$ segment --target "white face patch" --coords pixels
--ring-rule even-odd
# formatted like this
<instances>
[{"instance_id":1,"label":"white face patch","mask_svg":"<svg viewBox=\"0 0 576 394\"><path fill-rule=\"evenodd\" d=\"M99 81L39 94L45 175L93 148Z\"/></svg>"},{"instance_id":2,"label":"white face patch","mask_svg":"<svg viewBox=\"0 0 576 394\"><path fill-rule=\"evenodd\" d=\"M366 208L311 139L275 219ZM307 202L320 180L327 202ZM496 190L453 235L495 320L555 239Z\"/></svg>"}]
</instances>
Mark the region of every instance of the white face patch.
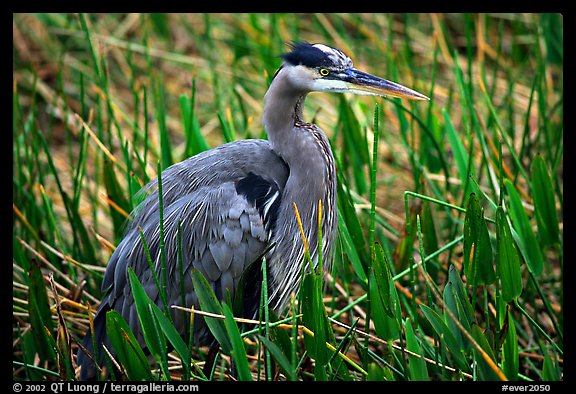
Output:
<instances>
[{"instance_id":1,"label":"white face patch","mask_svg":"<svg viewBox=\"0 0 576 394\"><path fill-rule=\"evenodd\" d=\"M338 65L344 69L347 68L352 68L353 66L352 60L341 51L330 47L323 44L315 44L312 46L318 49L325 53L333 64Z\"/></svg>"},{"instance_id":2,"label":"white face patch","mask_svg":"<svg viewBox=\"0 0 576 394\"><path fill-rule=\"evenodd\" d=\"M338 80L331 80L317 79L312 82L311 87L311 91L323 92L327 92L342 93L347 92L350 90L349 86L346 82Z\"/></svg>"}]
</instances>

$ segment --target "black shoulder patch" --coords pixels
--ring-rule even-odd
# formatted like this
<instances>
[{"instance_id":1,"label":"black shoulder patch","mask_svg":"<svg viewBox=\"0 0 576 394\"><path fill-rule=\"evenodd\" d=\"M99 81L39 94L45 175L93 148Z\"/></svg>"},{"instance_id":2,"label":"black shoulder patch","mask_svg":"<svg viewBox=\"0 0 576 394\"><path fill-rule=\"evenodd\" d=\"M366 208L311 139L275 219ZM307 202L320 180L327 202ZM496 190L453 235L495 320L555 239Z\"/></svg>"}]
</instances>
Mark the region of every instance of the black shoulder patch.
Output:
<instances>
[{"instance_id":1,"label":"black shoulder patch","mask_svg":"<svg viewBox=\"0 0 576 394\"><path fill-rule=\"evenodd\" d=\"M258 175L250 172L247 176L236 182L236 190L239 195L243 195L249 203L253 204L259 212L263 220L266 229L269 230L274 228L276 222L281 199L280 191L278 186L275 182L271 182Z\"/></svg>"}]
</instances>

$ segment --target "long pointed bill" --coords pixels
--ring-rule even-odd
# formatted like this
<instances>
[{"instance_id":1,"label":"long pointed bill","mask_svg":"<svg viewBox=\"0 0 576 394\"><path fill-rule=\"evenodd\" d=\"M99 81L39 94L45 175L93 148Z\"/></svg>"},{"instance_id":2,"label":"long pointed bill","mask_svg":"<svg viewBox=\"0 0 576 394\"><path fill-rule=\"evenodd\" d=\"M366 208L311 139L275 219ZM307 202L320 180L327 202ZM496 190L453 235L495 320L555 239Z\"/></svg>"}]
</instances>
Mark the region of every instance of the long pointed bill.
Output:
<instances>
[{"instance_id":1,"label":"long pointed bill","mask_svg":"<svg viewBox=\"0 0 576 394\"><path fill-rule=\"evenodd\" d=\"M333 73L334 77L344 82L348 91L360 94L367 94L394 97L411 100L429 100L429 97L401 85L375 76L353 68L352 68L339 73Z\"/></svg>"}]
</instances>

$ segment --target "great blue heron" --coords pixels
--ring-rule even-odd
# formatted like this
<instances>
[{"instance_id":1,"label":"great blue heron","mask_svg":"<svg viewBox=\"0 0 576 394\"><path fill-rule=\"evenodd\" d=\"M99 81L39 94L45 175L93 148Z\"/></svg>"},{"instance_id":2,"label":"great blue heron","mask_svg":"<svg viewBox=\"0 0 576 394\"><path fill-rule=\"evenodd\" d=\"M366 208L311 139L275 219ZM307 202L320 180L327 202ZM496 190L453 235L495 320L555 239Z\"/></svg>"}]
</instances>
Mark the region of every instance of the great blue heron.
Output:
<instances>
[{"instance_id":1,"label":"great blue heron","mask_svg":"<svg viewBox=\"0 0 576 394\"><path fill-rule=\"evenodd\" d=\"M327 257L325 267L330 265L337 224L336 191L336 175L333 155L328 139L318 127L303 120L304 100L309 92L331 92L389 96L415 100L429 100L426 96L400 85L355 69L350 58L341 51L323 44L295 43L283 57L284 61L274 77L264 99L263 125L269 140L241 140L228 143L189 158L166 169L162 174L162 193L164 212L165 259L168 305L181 304L181 288L185 289L185 305L199 307L191 278L191 268L197 268L211 284L218 298L224 299L228 290L233 297L242 273L248 277L244 299L244 315L252 318L258 309L262 275L257 260L265 256L267 265L269 296L269 307L280 313L294 292L299 290L304 248L293 205L297 205L313 263L317 264L317 208L319 200L323 203L322 238L322 255ZM132 267L150 298L161 307L162 302L145 254L139 230L141 228L160 278L159 205L157 180L144 187L151 194L136 208L126 234L109 261L102 284L103 298L94 320L96 343L110 345L106 335L106 312L114 308L126 319L141 345L145 345L127 275L128 267ZM95 378L97 371L92 360L80 349L76 360L81 367L81 379ZM213 340L202 319L194 323L194 343L200 345ZM181 334L188 336L185 332L187 315L171 310L174 323ZM181 272L178 268L178 222L182 241L183 287L180 283ZM93 351L91 334L89 329L82 344L89 352Z\"/></svg>"}]
</instances>

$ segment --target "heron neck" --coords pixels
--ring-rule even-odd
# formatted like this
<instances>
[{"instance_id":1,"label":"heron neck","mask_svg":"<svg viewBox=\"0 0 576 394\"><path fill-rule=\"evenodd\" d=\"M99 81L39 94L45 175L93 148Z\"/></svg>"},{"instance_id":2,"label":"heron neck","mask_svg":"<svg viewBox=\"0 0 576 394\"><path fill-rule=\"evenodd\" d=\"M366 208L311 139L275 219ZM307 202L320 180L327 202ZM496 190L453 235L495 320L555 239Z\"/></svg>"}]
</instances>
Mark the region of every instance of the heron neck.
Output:
<instances>
[{"instance_id":1,"label":"heron neck","mask_svg":"<svg viewBox=\"0 0 576 394\"><path fill-rule=\"evenodd\" d=\"M308 92L296 89L288 83L284 70L281 69L273 80L264 98L263 125L273 149L282 157L286 160L292 156L290 151L294 146L298 135L294 131L294 127L297 122L302 122L304 101Z\"/></svg>"},{"instance_id":2,"label":"heron neck","mask_svg":"<svg viewBox=\"0 0 576 394\"><path fill-rule=\"evenodd\" d=\"M289 166L289 176L284 188L282 196L283 202L272 240L276 247L274 254L270 256L272 264L270 272L274 290L269 293L272 307L278 311L287 303L292 292L297 290L300 280L300 265L304 249L294 209L294 204L298 209L313 262L318 262L318 229L317 225L318 201L322 201L324 209L323 233L323 248L324 256L329 257L336 226L336 176L333 156L328 139L317 126L303 122L302 116L304 101L308 92L296 88L286 78L287 74L281 69L274 79L265 97L264 105L263 124L272 148Z\"/></svg>"}]
</instances>

